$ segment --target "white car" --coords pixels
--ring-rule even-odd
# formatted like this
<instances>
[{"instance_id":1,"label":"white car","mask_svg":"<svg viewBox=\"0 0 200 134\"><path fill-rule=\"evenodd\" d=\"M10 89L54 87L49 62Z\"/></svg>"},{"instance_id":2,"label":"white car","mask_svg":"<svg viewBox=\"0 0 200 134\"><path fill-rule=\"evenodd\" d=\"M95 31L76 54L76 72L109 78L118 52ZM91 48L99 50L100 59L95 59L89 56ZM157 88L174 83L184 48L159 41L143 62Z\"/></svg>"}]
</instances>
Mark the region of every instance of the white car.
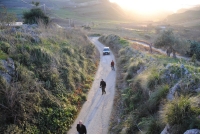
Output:
<instances>
[{"instance_id":1,"label":"white car","mask_svg":"<svg viewBox=\"0 0 200 134\"><path fill-rule=\"evenodd\" d=\"M103 55L110 55L110 48L108 47L104 47L103 51Z\"/></svg>"}]
</instances>

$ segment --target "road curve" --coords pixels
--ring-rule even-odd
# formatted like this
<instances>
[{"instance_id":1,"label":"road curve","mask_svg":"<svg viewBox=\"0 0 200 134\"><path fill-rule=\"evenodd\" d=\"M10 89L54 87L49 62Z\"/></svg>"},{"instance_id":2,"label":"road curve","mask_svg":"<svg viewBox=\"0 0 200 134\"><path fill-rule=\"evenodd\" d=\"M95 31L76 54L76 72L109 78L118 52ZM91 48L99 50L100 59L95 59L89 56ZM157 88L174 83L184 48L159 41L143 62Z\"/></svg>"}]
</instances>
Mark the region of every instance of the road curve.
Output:
<instances>
[{"instance_id":1,"label":"road curve","mask_svg":"<svg viewBox=\"0 0 200 134\"><path fill-rule=\"evenodd\" d=\"M104 45L98 41L98 37L89 37L90 41L94 44L99 51L100 53L100 60L98 69L91 88L89 92L87 97L87 101L84 104L78 116L73 124L71 128L67 133L68 134L78 134L76 128L77 123L78 124L79 120L82 120L87 129L87 133L90 134L107 134L108 132L110 116L111 114L115 92L116 72L116 71L111 70L110 64L113 59L116 64L115 59L115 58L112 52L111 51L111 55L109 55L103 56L102 53ZM101 79L104 79L107 85L106 88L106 94L102 95L101 87L100 89L99 87Z\"/></svg>"}]
</instances>

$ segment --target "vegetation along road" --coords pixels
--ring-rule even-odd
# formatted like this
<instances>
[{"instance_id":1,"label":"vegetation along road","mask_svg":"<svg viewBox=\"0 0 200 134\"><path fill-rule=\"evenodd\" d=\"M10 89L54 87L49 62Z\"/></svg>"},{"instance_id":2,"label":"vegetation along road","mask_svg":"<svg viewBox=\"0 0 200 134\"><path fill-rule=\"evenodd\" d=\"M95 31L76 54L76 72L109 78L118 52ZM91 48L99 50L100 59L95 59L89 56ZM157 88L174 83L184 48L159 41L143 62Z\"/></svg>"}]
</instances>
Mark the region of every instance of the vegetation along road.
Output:
<instances>
[{"instance_id":1,"label":"vegetation along road","mask_svg":"<svg viewBox=\"0 0 200 134\"><path fill-rule=\"evenodd\" d=\"M98 37L91 37L90 39L92 43L96 46L100 53L100 61L99 65L98 70L94 79L92 87L89 92L87 99L87 100L84 104L79 114L68 133L69 134L75 134L77 133L76 128L77 123L78 124L79 120L82 120L84 125L86 126L88 134L106 134L108 131L110 115L112 110L113 102L115 91L116 71L111 70L110 64L113 59L115 62L115 58L113 54L103 56L102 53L104 45L98 41ZM99 89L101 78L102 80L103 78L107 85L106 88L106 94L102 95L102 92L100 87Z\"/></svg>"}]
</instances>

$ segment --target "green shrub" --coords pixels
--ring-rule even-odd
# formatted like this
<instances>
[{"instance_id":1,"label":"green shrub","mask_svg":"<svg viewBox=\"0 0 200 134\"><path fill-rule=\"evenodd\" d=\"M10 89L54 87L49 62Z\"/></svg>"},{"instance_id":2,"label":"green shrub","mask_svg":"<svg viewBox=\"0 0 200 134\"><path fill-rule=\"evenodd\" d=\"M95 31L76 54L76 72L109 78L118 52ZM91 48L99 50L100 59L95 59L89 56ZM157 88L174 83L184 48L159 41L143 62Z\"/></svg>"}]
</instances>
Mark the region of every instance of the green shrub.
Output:
<instances>
[{"instance_id":1,"label":"green shrub","mask_svg":"<svg viewBox=\"0 0 200 134\"><path fill-rule=\"evenodd\" d=\"M24 131L16 125L12 124L14 125L9 125L5 131L6 134L20 134Z\"/></svg>"},{"instance_id":2,"label":"green shrub","mask_svg":"<svg viewBox=\"0 0 200 134\"><path fill-rule=\"evenodd\" d=\"M144 102L148 99L148 95L147 91L141 88L140 87L140 81L138 81L132 88L128 88L124 90L123 95L123 100L126 107L126 112L129 112L135 109L136 108L140 109L137 107L143 106ZM141 113L143 111L145 111L145 110L142 109L144 108L142 108L140 112ZM147 109L146 112L147 111L148 111Z\"/></svg>"},{"instance_id":3,"label":"green shrub","mask_svg":"<svg viewBox=\"0 0 200 134\"><path fill-rule=\"evenodd\" d=\"M146 117L140 118L140 122L138 123L138 127L144 132L146 133L144 134L157 134L161 133L161 132L163 129L162 123L160 122L156 116L149 116L151 117Z\"/></svg>"},{"instance_id":4,"label":"green shrub","mask_svg":"<svg viewBox=\"0 0 200 134\"><path fill-rule=\"evenodd\" d=\"M169 86L167 85L162 85L158 87L157 88L152 94L151 94L147 103L147 107L150 113L154 114L155 113L156 113L159 108L159 106L161 102L162 99L165 98L166 98L166 96L169 90Z\"/></svg>"},{"instance_id":5,"label":"green shrub","mask_svg":"<svg viewBox=\"0 0 200 134\"><path fill-rule=\"evenodd\" d=\"M125 73L124 79L127 80L129 80L133 78L133 74L130 72L126 72L128 73Z\"/></svg>"},{"instance_id":6,"label":"green shrub","mask_svg":"<svg viewBox=\"0 0 200 134\"><path fill-rule=\"evenodd\" d=\"M195 41L191 41L190 44L191 42L190 51L189 53L188 51L189 56L191 56L195 55L195 58L200 59L200 43Z\"/></svg>"},{"instance_id":7,"label":"green shrub","mask_svg":"<svg viewBox=\"0 0 200 134\"><path fill-rule=\"evenodd\" d=\"M124 64L128 61L126 56L120 56L119 61L120 64Z\"/></svg>"},{"instance_id":8,"label":"green shrub","mask_svg":"<svg viewBox=\"0 0 200 134\"><path fill-rule=\"evenodd\" d=\"M7 85L7 83L5 79L1 76L0 77L0 89L3 88L1 89L5 89ZM2 98L1 96L0 98ZM0 93L0 95L1 95L1 94Z\"/></svg>"},{"instance_id":9,"label":"green shrub","mask_svg":"<svg viewBox=\"0 0 200 134\"><path fill-rule=\"evenodd\" d=\"M75 107L69 105L65 108L63 108L55 107L42 109L41 113L40 112L40 116L41 114L40 119L39 121L40 133L48 134L46 133L58 133L62 134L66 133L66 131L70 128L71 124L72 123L75 116L75 114L77 111Z\"/></svg>"},{"instance_id":10,"label":"green shrub","mask_svg":"<svg viewBox=\"0 0 200 134\"><path fill-rule=\"evenodd\" d=\"M175 129L171 129L173 130L177 133L181 133L187 130L187 129L191 129L196 127L199 126L200 122L200 121L198 118L198 117L200 113L199 111L200 109L199 107L196 107L192 106L191 102L189 98L190 97L186 97L183 96L176 98L172 101L168 102L164 107L164 109L161 113L161 115L166 123L167 123L171 126L177 128Z\"/></svg>"},{"instance_id":11,"label":"green shrub","mask_svg":"<svg viewBox=\"0 0 200 134\"><path fill-rule=\"evenodd\" d=\"M136 73L136 72L140 67L134 63L133 62L129 64L131 65L128 66L127 72L132 73Z\"/></svg>"},{"instance_id":12,"label":"green shrub","mask_svg":"<svg viewBox=\"0 0 200 134\"><path fill-rule=\"evenodd\" d=\"M182 97L178 98L180 99L177 98L173 101L172 102L167 104L165 108L167 108L165 112L166 112L166 114L165 118L168 124L169 123L171 125L178 124L182 124L185 119L189 119L190 118L189 115L193 114L193 112L191 108L190 102L189 102L188 98L182 96Z\"/></svg>"},{"instance_id":13,"label":"green shrub","mask_svg":"<svg viewBox=\"0 0 200 134\"><path fill-rule=\"evenodd\" d=\"M81 94L81 97L82 101L87 101L87 97L86 94Z\"/></svg>"},{"instance_id":14,"label":"green shrub","mask_svg":"<svg viewBox=\"0 0 200 134\"><path fill-rule=\"evenodd\" d=\"M50 61L54 60L53 59L52 55L46 50L45 49L37 48L33 48L31 51L31 59L33 63L37 66L42 66L50 64Z\"/></svg>"},{"instance_id":15,"label":"green shrub","mask_svg":"<svg viewBox=\"0 0 200 134\"><path fill-rule=\"evenodd\" d=\"M183 75L184 71L185 70L181 69L178 65L173 65L172 67L171 65L169 69L172 74L174 74L179 78Z\"/></svg>"},{"instance_id":16,"label":"green shrub","mask_svg":"<svg viewBox=\"0 0 200 134\"><path fill-rule=\"evenodd\" d=\"M124 47L128 46L129 44L130 43L126 40L121 38L120 39L119 43Z\"/></svg>"},{"instance_id":17,"label":"green shrub","mask_svg":"<svg viewBox=\"0 0 200 134\"><path fill-rule=\"evenodd\" d=\"M7 59L8 55L7 57L7 53L6 55L1 49L0 51L0 59L5 59L3 60Z\"/></svg>"},{"instance_id":18,"label":"green shrub","mask_svg":"<svg viewBox=\"0 0 200 134\"><path fill-rule=\"evenodd\" d=\"M125 48L123 48L119 50L118 54L121 55L125 55L126 53L125 52Z\"/></svg>"},{"instance_id":19,"label":"green shrub","mask_svg":"<svg viewBox=\"0 0 200 134\"><path fill-rule=\"evenodd\" d=\"M9 53L10 49L9 51L10 47L10 44L6 42L0 42L0 51L1 49L4 53L9 54Z\"/></svg>"},{"instance_id":20,"label":"green shrub","mask_svg":"<svg viewBox=\"0 0 200 134\"><path fill-rule=\"evenodd\" d=\"M163 129L163 127L161 123L157 120L155 119L157 118L151 118L150 122L149 120L148 123L147 130L146 134L157 134L161 133L161 132Z\"/></svg>"},{"instance_id":21,"label":"green shrub","mask_svg":"<svg viewBox=\"0 0 200 134\"><path fill-rule=\"evenodd\" d=\"M24 23L27 24L38 24L38 21L41 19L42 20L44 24L48 24L49 22L49 17L45 15L45 13L39 8L34 8L32 9L28 12L24 12L23 15Z\"/></svg>"},{"instance_id":22,"label":"green shrub","mask_svg":"<svg viewBox=\"0 0 200 134\"><path fill-rule=\"evenodd\" d=\"M73 49L69 47L65 47L61 49L63 50L62 51L68 55L70 56L74 55L74 49Z\"/></svg>"},{"instance_id":23,"label":"green shrub","mask_svg":"<svg viewBox=\"0 0 200 134\"><path fill-rule=\"evenodd\" d=\"M161 80L159 72L153 71L149 77L148 78L147 87L151 89L152 90L153 89L160 84L161 84Z\"/></svg>"},{"instance_id":24,"label":"green shrub","mask_svg":"<svg viewBox=\"0 0 200 134\"><path fill-rule=\"evenodd\" d=\"M88 84L84 84L83 88L89 89L90 87L90 85Z\"/></svg>"},{"instance_id":25,"label":"green shrub","mask_svg":"<svg viewBox=\"0 0 200 134\"><path fill-rule=\"evenodd\" d=\"M136 76L137 70L139 70L141 66L143 66L144 63L139 61L135 62L137 61L132 61L132 59L130 59L129 62L130 62L127 68L123 68L128 71L126 71L125 80L132 79L135 74Z\"/></svg>"}]
</instances>

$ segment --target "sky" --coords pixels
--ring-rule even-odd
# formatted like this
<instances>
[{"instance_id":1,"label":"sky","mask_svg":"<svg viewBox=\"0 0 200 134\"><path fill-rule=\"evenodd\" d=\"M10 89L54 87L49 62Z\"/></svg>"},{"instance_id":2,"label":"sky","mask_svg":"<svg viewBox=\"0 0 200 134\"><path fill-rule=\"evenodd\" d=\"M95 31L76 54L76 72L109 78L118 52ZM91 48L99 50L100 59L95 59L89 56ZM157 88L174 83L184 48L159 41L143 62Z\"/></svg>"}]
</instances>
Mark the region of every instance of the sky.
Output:
<instances>
[{"instance_id":1,"label":"sky","mask_svg":"<svg viewBox=\"0 0 200 134\"><path fill-rule=\"evenodd\" d=\"M176 12L178 9L191 7L196 5L200 4L200 0L109 0L110 2L114 2L121 6L123 8L128 9L126 10L131 10L136 11L140 13L150 14L155 13L162 10L167 11L169 11Z\"/></svg>"}]
</instances>

